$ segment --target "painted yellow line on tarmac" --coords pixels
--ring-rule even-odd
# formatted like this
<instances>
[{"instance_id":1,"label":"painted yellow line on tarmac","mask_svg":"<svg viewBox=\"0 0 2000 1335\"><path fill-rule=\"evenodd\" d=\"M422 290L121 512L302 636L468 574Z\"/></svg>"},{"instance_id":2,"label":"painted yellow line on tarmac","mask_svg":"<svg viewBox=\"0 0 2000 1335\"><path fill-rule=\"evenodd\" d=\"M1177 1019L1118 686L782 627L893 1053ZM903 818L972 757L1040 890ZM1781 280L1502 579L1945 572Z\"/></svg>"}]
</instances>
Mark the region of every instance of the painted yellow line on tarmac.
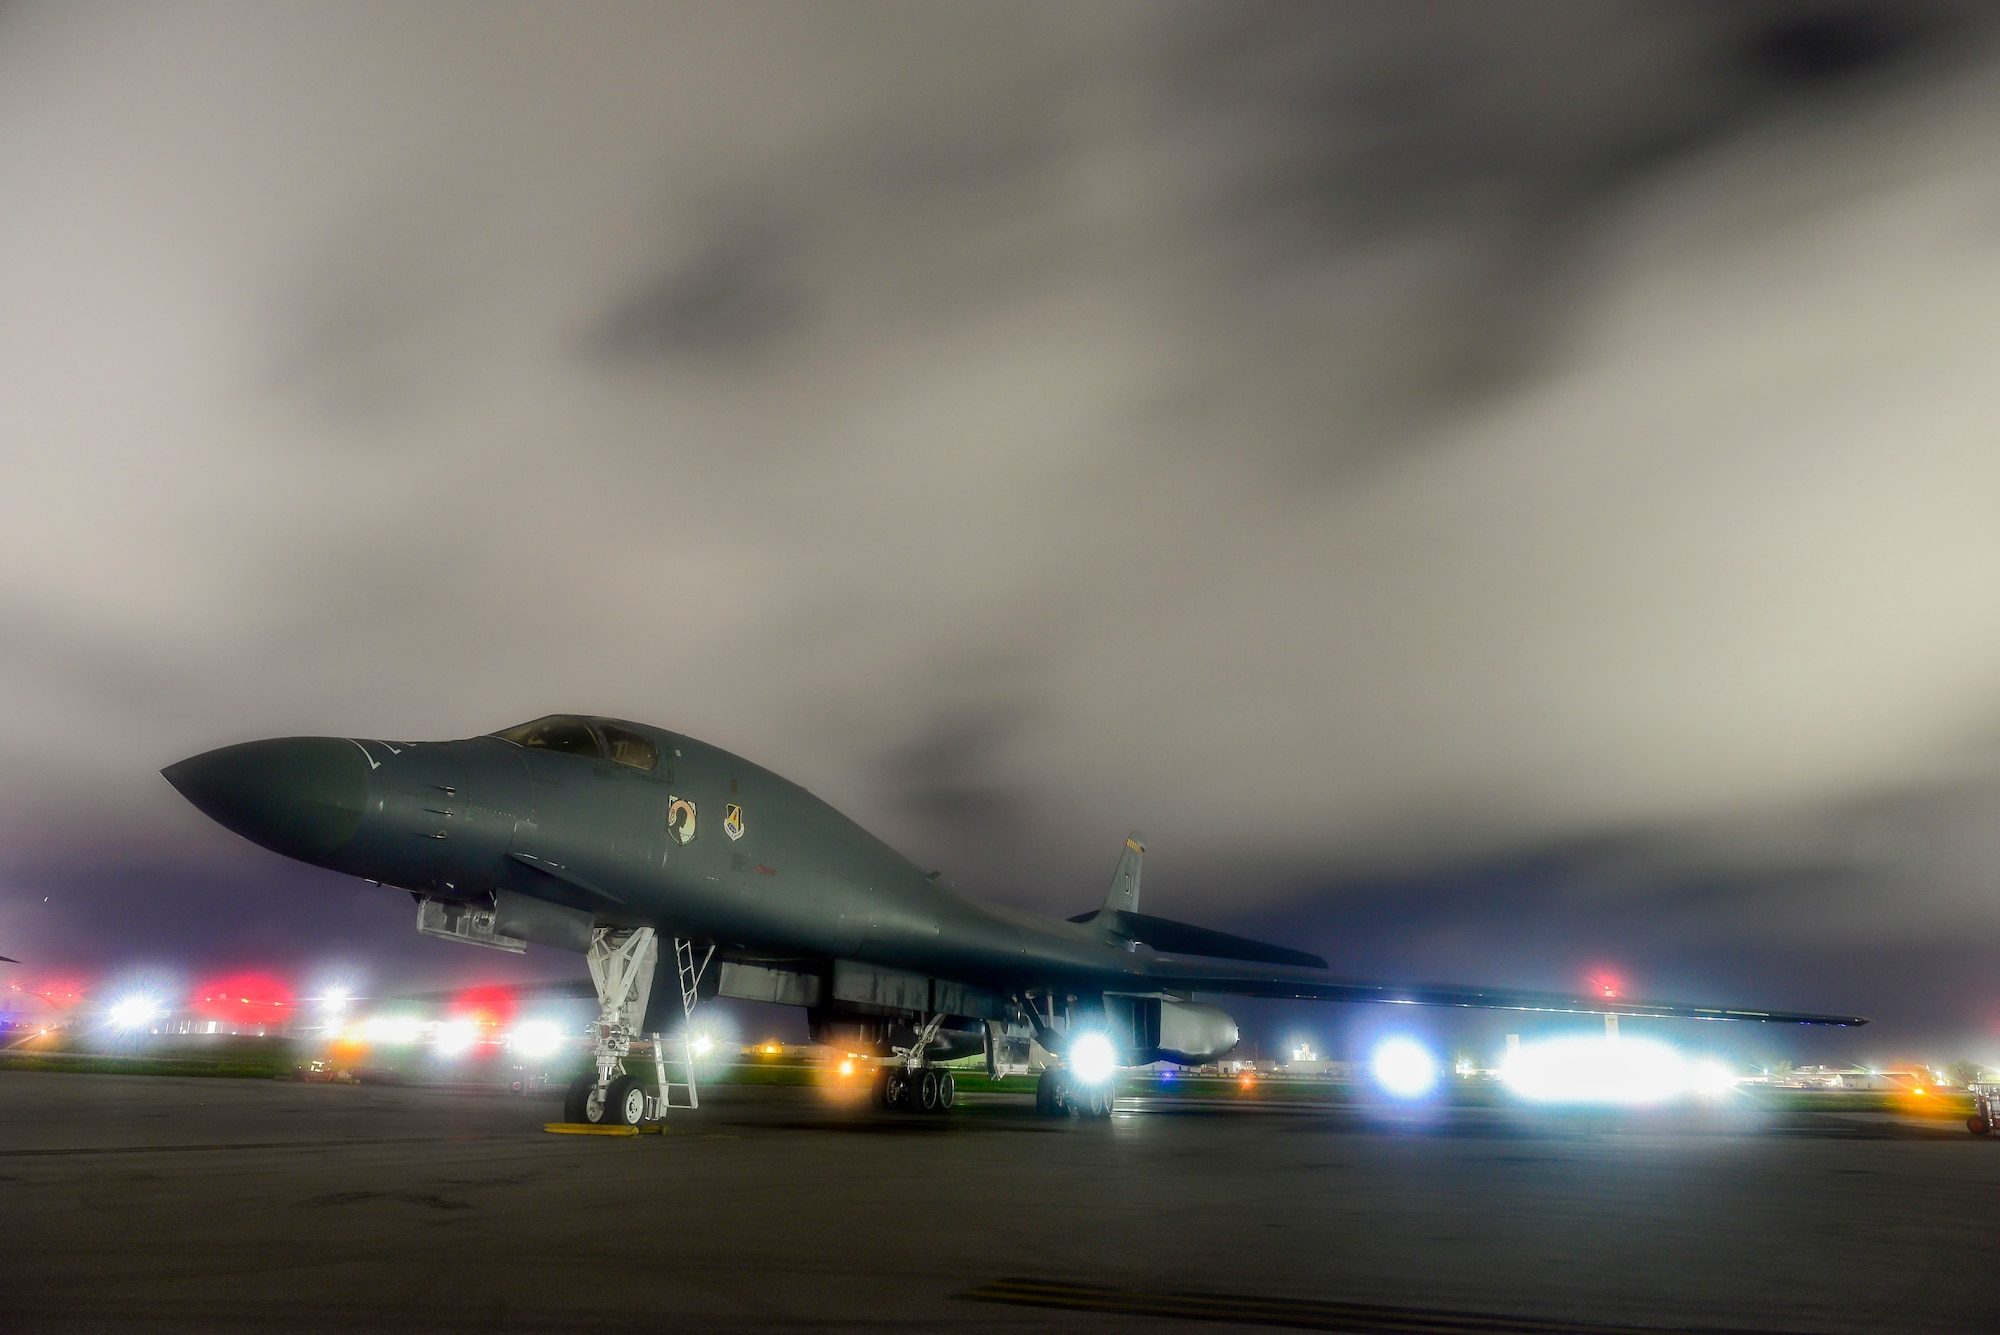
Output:
<instances>
[{"instance_id":1,"label":"painted yellow line on tarmac","mask_svg":"<svg viewBox=\"0 0 2000 1335\"><path fill-rule=\"evenodd\" d=\"M1595 1324L1360 1304L1195 1293L1124 1290L1095 1285L1004 1278L955 1295L961 1299L1167 1319L1227 1322L1373 1335L1696 1335L1684 1329ZM1756 1332L1707 1330L1699 1335L1752 1335Z\"/></svg>"}]
</instances>

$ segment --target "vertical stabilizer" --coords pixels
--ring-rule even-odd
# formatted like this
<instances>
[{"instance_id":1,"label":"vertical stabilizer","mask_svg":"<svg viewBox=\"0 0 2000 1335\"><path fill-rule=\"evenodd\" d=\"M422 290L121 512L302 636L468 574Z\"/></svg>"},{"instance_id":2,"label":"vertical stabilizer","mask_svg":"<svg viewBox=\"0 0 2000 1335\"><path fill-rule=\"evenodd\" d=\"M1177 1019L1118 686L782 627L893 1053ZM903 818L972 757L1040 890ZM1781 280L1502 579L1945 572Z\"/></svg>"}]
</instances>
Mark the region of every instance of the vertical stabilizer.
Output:
<instances>
[{"instance_id":1,"label":"vertical stabilizer","mask_svg":"<svg viewBox=\"0 0 2000 1335\"><path fill-rule=\"evenodd\" d=\"M1139 904L1141 864L1145 849L1142 835L1135 831L1126 840L1125 847L1104 902L1102 911L1107 914L1116 912L1137 913Z\"/></svg>"}]
</instances>

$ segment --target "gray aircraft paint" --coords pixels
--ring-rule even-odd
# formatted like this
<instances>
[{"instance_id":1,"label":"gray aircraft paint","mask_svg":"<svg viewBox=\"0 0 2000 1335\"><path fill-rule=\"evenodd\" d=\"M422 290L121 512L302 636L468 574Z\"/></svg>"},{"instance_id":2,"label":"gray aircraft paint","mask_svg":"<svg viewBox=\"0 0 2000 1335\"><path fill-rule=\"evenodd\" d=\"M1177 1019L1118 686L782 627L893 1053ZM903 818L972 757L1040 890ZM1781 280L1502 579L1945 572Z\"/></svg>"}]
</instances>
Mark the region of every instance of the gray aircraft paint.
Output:
<instances>
[{"instance_id":1,"label":"gray aircraft paint","mask_svg":"<svg viewBox=\"0 0 2000 1335\"><path fill-rule=\"evenodd\" d=\"M622 728L651 742L658 755L650 769L486 736L459 741L414 743L322 738L271 739L224 748L177 763L162 772L194 805L227 827L282 854L428 896L463 902L516 894L586 915L598 926L643 926L716 943L724 960L784 960L818 972L844 960L929 980L961 997L1021 998L1040 992L1101 1005L1104 994L1179 995L1202 992L1312 999L1858 1025L1858 1018L1449 986L1349 980L1297 965L1137 952L1132 924L1165 923L1136 914L1139 846L1128 840L1101 921L1067 922L973 898L920 868L803 788L730 752L655 727L579 716L602 751L603 728ZM668 829L669 806L678 798L694 805L693 837L683 844ZM729 804L741 808L742 834L732 840L723 825ZM1187 927L1183 940L1227 943L1240 940Z\"/></svg>"}]
</instances>

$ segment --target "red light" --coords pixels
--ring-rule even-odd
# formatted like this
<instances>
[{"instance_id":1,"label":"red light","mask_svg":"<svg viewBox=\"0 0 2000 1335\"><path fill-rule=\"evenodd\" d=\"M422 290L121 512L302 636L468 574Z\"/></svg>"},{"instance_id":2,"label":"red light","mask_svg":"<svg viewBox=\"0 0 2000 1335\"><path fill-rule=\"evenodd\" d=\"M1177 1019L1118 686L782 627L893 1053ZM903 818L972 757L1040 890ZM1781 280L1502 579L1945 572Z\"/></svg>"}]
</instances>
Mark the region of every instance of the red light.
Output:
<instances>
[{"instance_id":1,"label":"red light","mask_svg":"<svg viewBox=\"0 0 2000 1335\"><path fill-rule=\"evenodd\" d=\"M496 985L483 985L464 989L455 997L450 1008L454 1016L471 1020L483 1026L501 1026L512 1020L516 1005L515 997L508 987Z\"/></svg>"},{"instance_id":2,"label":"red light","mask_svg":"<svg viewBox=\"0 0 2000 1335\"><path fill-rule=\"evenodd\" d=\"M58 1008L74 1007L83 1001L86 989L82 983L72 979L46 980L41 986L29 989L29 993Z\"/></svg>"},{"instance_id":3,"label":"red light","mask_svg":"<svg viewBox=\"0 0 2000 1335\"><path fill-rule=\"evenodd\" d=\"M1593 994L1609 999L1614 999L1622 996L1623 982L1615 975L1605 971L1601 971L1586 978L1589 989Z\"/></svg>"},{"instance_id":4,"label":"red light","mask_svg":"<svg viewBox=\"0 0 2000 1335\"><path fill-rule=\"evenodd\" d=\"M244 972L206 981L194 989L189 1000L189 1009L202 1018L235 1024L281 1024L289 1019L293 1006L293 994L288 985L273 975L257 972Z\"/></svg>"}]
</instances>

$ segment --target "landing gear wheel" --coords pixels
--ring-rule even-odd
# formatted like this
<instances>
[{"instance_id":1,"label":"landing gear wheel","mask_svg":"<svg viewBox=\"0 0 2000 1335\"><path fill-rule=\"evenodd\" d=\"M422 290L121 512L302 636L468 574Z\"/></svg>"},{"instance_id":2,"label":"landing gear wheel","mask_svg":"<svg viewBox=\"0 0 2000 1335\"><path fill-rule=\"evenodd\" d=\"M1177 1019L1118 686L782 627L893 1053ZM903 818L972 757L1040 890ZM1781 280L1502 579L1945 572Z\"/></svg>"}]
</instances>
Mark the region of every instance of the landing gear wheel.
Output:
<instances>
[{"instance_id":1,"label":"landing gear wheel","mask_svg":"<svg viewBox=\"0 0 2000 1335\"><path fill-rule=\"evenodd\" d=\"M1052 1118L1066 1115L1068 1111L1059 1073L1053 1067L1042 1070L1036 1089L1036 1110L1039 1115Z\"/></svg>"},{"instance_id":2,"label":"landing gear wheel","mask_svg":"<svg viewBox=\"0 0 2000 1335\"><path fill-rule=\"evenodd\" d=\"M595 1073L585 1073L571 1082L566 1091L564 1103L564 1121L573 1124L589 1122L595 1120L588 1116L588 1107L596 1085Z\"/></svg>"},{"instance_id":3,"label":"landing gear wheel","mask_svg":"<svg viewBox=\"0 0 2000 1335\"><path fill-rule=\"evenodd\" d=\"M884 1067L877 1070L871 1082L871 1104L878 1109L887 1109L892 1106L889 1095L892 1072L890 1068Z\"/></svg>"},{"instance_id":4,"label":"landing gear wheel","mask_svg":"<svg viewBox=\"0 0 2000 1335\"><path fill-rule=\"evenodd\" d=\"M939 1088L938 1074L934 1071L925 1068L919 1075L917 1083L917 1103L923 1112L930 1113L940 1111Z\"/></svg>"},{"instance_id":5,"label":"landing gear wheel","mask_svg":"<svg viewBox=\"0 0 2000 1335\"><path fill-rule=\"evenodd\" d=\"M911 1092L909 1076L905 1071L891 1068L886 1087L887 1106L893 1109L906 1110L911 1106Z\"/></svg>"},{"instance_id":6,"label":"landing gear wheel","mask_svg":"<svg viewBox=\"0 0 2000 1335\"><path fill-rule=\"evenodd\" d=\"M1986 1119L1975 1114L1967 1119L1967 1128L1973 1135L1989 1135L1993 1129Z\"/></svg>"},{"instance_id":7,"label":"landing gear wheel","mask_svg":"<svg viewBox=\"0 0 2000 1335\"><path fill-rule=\"evenodd\" d=\"M1099 1120L1109 1119L1112 1113L1113 1099L1112 1091L1108 1085L1089 1088L1084 1094L1078 1110L1082 1117Z\"/></svg>"},{"instance_id":8,"label":"landing gear wheel","mask_svg":"<svg viewBox=\"0 0 2000 1335\"><path fill-rule=\"evenodd\" d=\"M600 1120L606 1124L624 1126L637 1126L644 1120L647 1100L644 1088L636 1078L626 1075L613 1079L602 1100Z\"/></svg>"},{"instance_id":9,"label":"landing gear wheel","mask_svg":"<svg viewBox=\"0 0 2000 1335\"><path fill-rule=\"evenodd\" d=\"M950 1109L955 1101L955 1080L950 1072L940 1072L938 1078L938 1110L942 1112Z\"/></svg>"}]
</instances>

